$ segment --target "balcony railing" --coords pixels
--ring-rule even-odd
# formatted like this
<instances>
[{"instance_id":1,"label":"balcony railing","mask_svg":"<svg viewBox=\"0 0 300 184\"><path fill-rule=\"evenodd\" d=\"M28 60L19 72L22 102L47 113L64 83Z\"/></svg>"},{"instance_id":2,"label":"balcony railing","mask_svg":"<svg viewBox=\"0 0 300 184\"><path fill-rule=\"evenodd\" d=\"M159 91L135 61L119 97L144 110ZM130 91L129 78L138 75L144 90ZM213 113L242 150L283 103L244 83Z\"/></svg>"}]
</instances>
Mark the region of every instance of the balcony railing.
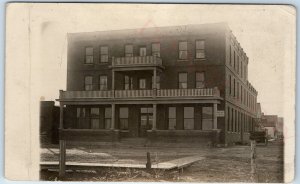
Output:
<instances>
[{"instance_id":1,"label":"balcony railing","mask_svg":"<svg viewBox=\"0 0 300 184\"><path fill-rule=\"evenodd\" d=\"M112 93L113 95L112 91L60 91L60 99L64 99L81 98L111 98L113 97Z\"/></svg>"},{"instance_id":2,"label":"balcony railing","mask_svg":"<svg viewBox=\"0 0 300 184\"><path fill-rule=\"evenodd\" d=\"M141 97L145 98L149 97L153 97L153 90L116 90L115 93L115 98L139 98Z\"/></svg>"},{"instance_id":3,"label":"balcony railing","mask_svg":"<svg viewBox=\"0 0 300 184\"><path fill-rule=\"evenodd\" d=\"M112 61L112 65L113 67L138 66L162 66L162 62L161 58L154 56L134 56L132 57L118 57L113 59Z\"/></svg>"},{"instance_id":4,"label":"balcony railing","mask_svg":"<svg viewBox=\"0 0 300 184\"><path fill-rule=\"evenodd\" d=\"M188 97L220 97L220 93L218 89L219 88L205 88L201 89L161 89L153 90L155 89L145 90L126 90L104 91L60 91L60 99L62 100L73 99L83 99L87 98L104 99L110 99L114 98L116 99L149 98L174 98L179 97L177 98Z\"/></svg>"},{"instance_id":5,"label":"balcony railing","mask_svg":"<svg viewBox=\"0 0 300 184\"><path fill-rule=\"evenodd\" d=\"M214 96L215 94L215 89L210 88L208 89L165 89L157 90L157 97L195 97Z\"/></svg>"}]
</instances>

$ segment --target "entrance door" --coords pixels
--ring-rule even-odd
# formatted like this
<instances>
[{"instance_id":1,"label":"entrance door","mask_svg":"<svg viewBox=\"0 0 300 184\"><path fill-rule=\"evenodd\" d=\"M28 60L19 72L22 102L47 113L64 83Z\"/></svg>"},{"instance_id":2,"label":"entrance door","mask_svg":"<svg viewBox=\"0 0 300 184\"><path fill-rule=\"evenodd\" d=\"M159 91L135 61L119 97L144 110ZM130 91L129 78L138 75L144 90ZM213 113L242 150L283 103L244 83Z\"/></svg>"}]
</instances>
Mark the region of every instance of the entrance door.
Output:
<instances>
[{"instance_id":1,"label":"entrance door","mask_svg":"<svg viewBox=\"0 0 300 184\"><path fill-rule=\"evenodd\" d=\"M140 118L139 135L141 137L145 137L147 134L147 130L151 130L152 129L153 119L153 109L151 108L146 107L142 107L140 113Z\"/></svg>"}]
</instances>

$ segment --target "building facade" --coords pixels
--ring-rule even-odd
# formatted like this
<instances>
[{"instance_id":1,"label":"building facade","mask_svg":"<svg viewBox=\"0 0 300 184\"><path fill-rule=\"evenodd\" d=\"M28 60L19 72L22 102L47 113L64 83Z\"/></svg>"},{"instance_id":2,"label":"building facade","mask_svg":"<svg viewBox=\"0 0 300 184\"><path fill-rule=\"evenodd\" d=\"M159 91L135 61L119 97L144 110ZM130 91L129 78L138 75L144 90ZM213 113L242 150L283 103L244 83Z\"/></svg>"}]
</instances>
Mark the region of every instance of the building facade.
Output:
<instances>
[{"instance_id":1,"label":"building facade","mask_svg":"<svg viewBox=\"0 0 300 184\"><path fill-rule=\"evenodd\" d=\"M66 140L89 141L120 141L128 138L137 137L145 138L152 142L186 142L224 144L249 141L249 132L254 131L254 123L256 116L257 92L248 80L248 57L226 24L222 23L212 24L179 26L84 33L73 33L68 35L67 91L60 91L59 101L61 105L60 126L61 139ZM65 106L66 112L62 113Z\"/></svg>"}]
</instances>

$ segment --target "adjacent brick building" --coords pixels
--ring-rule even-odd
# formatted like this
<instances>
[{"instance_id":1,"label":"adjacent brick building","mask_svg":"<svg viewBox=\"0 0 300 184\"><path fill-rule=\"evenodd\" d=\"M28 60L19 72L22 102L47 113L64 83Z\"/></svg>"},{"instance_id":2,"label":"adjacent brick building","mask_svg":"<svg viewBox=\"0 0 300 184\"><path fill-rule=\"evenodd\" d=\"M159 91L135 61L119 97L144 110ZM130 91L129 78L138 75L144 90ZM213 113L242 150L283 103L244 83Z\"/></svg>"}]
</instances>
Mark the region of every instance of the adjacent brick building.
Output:
<instances>
[{"instance_id":1,"label":"adjacent brick building","mask_svg":"<svg viewBox=\"0 0 300 184\"><path fill-rule=\"evenodd\" d=\"M61 105L61 112L65 106L67 111L61 114L61 139L83 141L120 141L133 137L142 137L148 139L150 143L159 142L219 143L227 144L249 140L249 132L254 130L254 121L256 117L257 92L248 80L248 57L225 22L215 24L191 25L181 26L137 29L68 34L68 48L67 91L60 91L59 101Z\"/></svg>"}]
</instances>

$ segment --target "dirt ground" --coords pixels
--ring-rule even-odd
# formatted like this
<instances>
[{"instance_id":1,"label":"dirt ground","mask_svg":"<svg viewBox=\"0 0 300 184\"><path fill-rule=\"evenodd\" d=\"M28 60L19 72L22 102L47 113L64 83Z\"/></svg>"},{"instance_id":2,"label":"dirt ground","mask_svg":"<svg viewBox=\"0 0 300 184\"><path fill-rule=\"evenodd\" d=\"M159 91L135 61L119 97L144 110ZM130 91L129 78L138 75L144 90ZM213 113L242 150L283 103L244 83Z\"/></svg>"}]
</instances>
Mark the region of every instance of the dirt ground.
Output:
<instances>
[{"instance_id":1,"label":"dirt ground","mask_svg":"<svg viewBox=\"0 0 300 184\"><path fill-rule=\"evenodd\" d=\"M244 145L234 146L223 148L170 148L162 147L158 148L140 147L89 147L67 148L67 161L83 162L120 163L146 163L146 153L150 151L153 164L160 162L188 156L197 155L205 157L205 159L197 162L186 168L179 170L169 170L171 171L155 170L149 171L137 169L103 168L96 170L68 171L64 180L73 181L156 181L189 182L256 182L279 183L283 182L283 141L269 142L268 146L260 145L257 146L257 172L254 176L250 174L251 167L250 164L250 146ZM58 150L55 146L50 149L43 148L41 151L41 161L58 161ZM58 171L52 171L44 170L40 172L41 180L57 180Z\"/></svg>"}]
</instances>

